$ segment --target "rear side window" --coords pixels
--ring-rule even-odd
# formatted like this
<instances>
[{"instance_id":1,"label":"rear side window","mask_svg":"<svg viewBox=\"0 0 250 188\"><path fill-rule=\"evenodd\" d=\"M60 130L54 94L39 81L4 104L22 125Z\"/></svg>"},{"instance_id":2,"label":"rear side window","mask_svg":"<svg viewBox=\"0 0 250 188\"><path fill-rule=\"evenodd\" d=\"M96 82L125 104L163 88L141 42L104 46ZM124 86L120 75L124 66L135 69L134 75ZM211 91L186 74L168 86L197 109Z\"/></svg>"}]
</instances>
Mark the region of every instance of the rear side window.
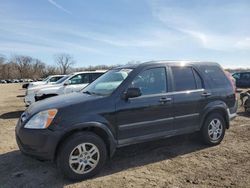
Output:
<instances>
[{"instance_id":1,"label":"rear side window","mask_svg":"<svg viewBox=\"0 0 250 188\"><path fill-rule=\"evenodd\" d=\"M50 82L55 82L62 78L64 76L60 77L52 77L50 80Z\"/></svg>"},{"instance_id":2,"label":"rear side window","mask_svg":"<svg viewBox=\"0 0 250 188\"><path fill-rule=\"evenodd\" d=\"M218 66L206 66L202 67L202 68L205 74L212 82L212 86L215 88L220 88L228 86L231 86L229 81L222 69Z\"/></svg>"},{"instance_id":3,"label":"rear side window","mask_svg":"<svg viewBox=\"0 0 250 188\"><path fill-rule=\"evenodd\" d=\"M191 67L172 67L172 71L174 80L174 83L175 91L181 91L192 90L197 89L196 84L196 83L193 71ZM199 77L198 75L195 76ZM201 85L201 80L200 83Z\"/></svg>"},{"instance_id":4,"label":"rear side window","mask_svg":"<svg viewBox=\"0 0 250 188\"><path fill-rule=\"evenodd\" d=\"M241 75L241 79L245 80L249 80L250 82L250 73L242 73Z\"/></svg>"},{"instance_id":5,"label":"rear side window","mask_svg":"<svg viewBox=\"0 0 250 188\"><path fill-rule=\"evenodd\" d=\"M240 79L240 73L235 73L231 76L233 76L233 78L238 79Z\"/></svg>"},{"instance_id":6,"label":"rear side window","mask_svg":"<svg viewBox=\"0 0 250 188\"><path fill-rule=\"evenodd\" d=\"M84 74L80 74L76 75L70 79L71 83L69 83L73 85L76 84L88 84L89 83L89 79L90 75L85 73Z\"/></svg>"}]
</instances>

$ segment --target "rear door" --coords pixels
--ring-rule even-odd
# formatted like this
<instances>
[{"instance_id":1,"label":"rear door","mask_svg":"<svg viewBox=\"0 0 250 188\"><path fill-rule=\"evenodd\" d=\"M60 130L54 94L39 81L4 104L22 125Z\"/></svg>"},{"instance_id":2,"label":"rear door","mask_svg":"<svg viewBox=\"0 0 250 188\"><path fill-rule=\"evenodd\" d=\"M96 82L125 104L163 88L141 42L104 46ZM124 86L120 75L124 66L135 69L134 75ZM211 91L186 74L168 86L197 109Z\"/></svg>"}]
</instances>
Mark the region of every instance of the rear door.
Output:
<instances>
[{"instance_id":1,"label":"rear door","mask_svg":"<svg viewBox=\"0 0 250 188\"><path fill-rule=\"evenodd\" d=\"M174 104L173 108L174 114L174 124L173 126L174 130L180 130L189 132L190 131L199 128L199 117L206 93L203 87L203 82L200 76L196 70L190 66L171 66L173 82L173 87L174 93L173 91ZM209 93L206 94L209 95Z\"/></svg>"}]
</instances>

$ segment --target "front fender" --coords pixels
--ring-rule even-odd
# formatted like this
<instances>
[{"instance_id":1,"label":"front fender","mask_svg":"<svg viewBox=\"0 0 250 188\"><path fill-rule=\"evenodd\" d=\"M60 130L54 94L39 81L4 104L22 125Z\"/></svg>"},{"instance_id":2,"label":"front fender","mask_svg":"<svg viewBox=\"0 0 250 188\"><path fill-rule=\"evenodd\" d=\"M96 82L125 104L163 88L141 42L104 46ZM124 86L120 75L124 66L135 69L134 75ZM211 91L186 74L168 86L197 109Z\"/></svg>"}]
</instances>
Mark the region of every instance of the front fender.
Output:
<instances>
[{"instance_id":1,"label":"front fender","mask_svg":"<svg viewBox=\"0 0 250 188\"><path fill-rule=\"evenodd\" d=\"M89 122L79 123L69 127L64 131L66 133L62 136L61 141L62 141L66 139L69 136L75 133L76 132L88 130L86 131L93 131L95 134L95 130L97 130L101 131L107 135L108 143L107 148L109 151L110 157L112 157L116 149L117 145L117 141L114 136L112 132L111 132L107 126L102 123L98 122L91 121ZM103 137L102 140L103 138L105 142L105 140ZM60 145L59 143L58 145Z\"/></svg>"}]
</instances>

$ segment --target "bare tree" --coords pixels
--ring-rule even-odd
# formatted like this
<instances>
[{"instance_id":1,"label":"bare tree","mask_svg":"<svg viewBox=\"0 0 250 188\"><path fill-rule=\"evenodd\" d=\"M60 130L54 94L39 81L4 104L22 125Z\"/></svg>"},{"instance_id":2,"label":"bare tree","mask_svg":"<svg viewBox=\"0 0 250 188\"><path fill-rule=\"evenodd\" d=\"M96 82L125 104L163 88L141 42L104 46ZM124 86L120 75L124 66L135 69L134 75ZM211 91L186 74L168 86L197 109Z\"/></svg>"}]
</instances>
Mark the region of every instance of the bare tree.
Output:
<instances>
[{"instance_id":1,"label":"bare tree","mask_svg":"<svg viewBox=\"0 0 250 188\"><path fill-rule=\"evenodd\" d=\"M71 66L75 64L75 62L72 56L68 54L64 53L60 54L57 54L55 57L56 64L58 65L62 74L68 74L66 73L70 70Z\"/></svg>"},{"instance_id":2,"label":"bare tree","mask_svg":"<svg viewBox=\"0 0 250 188\"><path fill-rule=\"evenodd\" d=\"M19 55L16 55L12 60L16 65L16 67L19 73L20 78L24 78L29 76L29 73L31 69L32 59L33 61L32 57Z\"/></svg>"},{"instance_id":3,"label":"bare tree","mask_svg":"<svg viewBox=\"0 0 250 188\"><path fill-rule=\"evenodd\" d=\"M38 59L33 59L33 64L31 66L33 78L37 79L43 77L46 67L45 63L44 63Z\"/></svg>"},{"instance_id":4,"label":"bare tree","mask_svg":"<svg viewBox=\"0 0 250 188\"><path fill-rule=\"evenodd\" d=\"M48 77L46 76L52 75L59 74L59 72L58 68L57 68L54 66L46 66L45 72L43 73L43 77Z\"/></svg>"},{"instance_id":5,"label":"bare tree","mask_svg":"<svg viewBox=\"0 0 250 188\"><path fill-rule=\"evenodd\" d=\"M3 79L4 77L3 73L4 75L4 69L5 59L6 61L5 57L0 54L0 79Z\"/></svg>"}]
</instances>

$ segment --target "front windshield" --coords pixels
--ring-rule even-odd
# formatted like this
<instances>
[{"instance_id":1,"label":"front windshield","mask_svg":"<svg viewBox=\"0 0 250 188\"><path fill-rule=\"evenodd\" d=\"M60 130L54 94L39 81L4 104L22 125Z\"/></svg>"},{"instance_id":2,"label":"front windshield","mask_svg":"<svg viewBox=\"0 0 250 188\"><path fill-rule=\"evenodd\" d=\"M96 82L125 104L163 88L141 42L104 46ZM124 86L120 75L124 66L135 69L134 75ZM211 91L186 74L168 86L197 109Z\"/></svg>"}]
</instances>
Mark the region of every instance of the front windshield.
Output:
<instances>
[{"instance_id":1,"label":"front windshield","mask_svg":"<svg viewBox=\"0 0 250 188\"><path fill-rule=\"evenodd\" d=\"M69 78L69 75L68 75L66 76L65 76L60 79L56 82L54 83L56 84L60 84L64 82L65 80Z\"/></svg>"},{"instance_id":2,"label":"front windshield","mask_svg":"<svg viewBox=\"0 0 250 188\"><path fill-rule=\"evenodd\" d=\"M127 77L132 70L133 69L113 69L115 70L111 70L106 73L90 84L82 90L85 93L99 95L110 95Z\"/></svg>"},{"instance_id":3,"label":"front windshield","mask_svg":"<svg viewBox=\"0 0 250 188\"><path fill-rule=\"evenodd\" d=\"M48 81L51 77L52 76L49 76L47 77L41 81L45 82Z\"/></svg>"}]
</instances>

